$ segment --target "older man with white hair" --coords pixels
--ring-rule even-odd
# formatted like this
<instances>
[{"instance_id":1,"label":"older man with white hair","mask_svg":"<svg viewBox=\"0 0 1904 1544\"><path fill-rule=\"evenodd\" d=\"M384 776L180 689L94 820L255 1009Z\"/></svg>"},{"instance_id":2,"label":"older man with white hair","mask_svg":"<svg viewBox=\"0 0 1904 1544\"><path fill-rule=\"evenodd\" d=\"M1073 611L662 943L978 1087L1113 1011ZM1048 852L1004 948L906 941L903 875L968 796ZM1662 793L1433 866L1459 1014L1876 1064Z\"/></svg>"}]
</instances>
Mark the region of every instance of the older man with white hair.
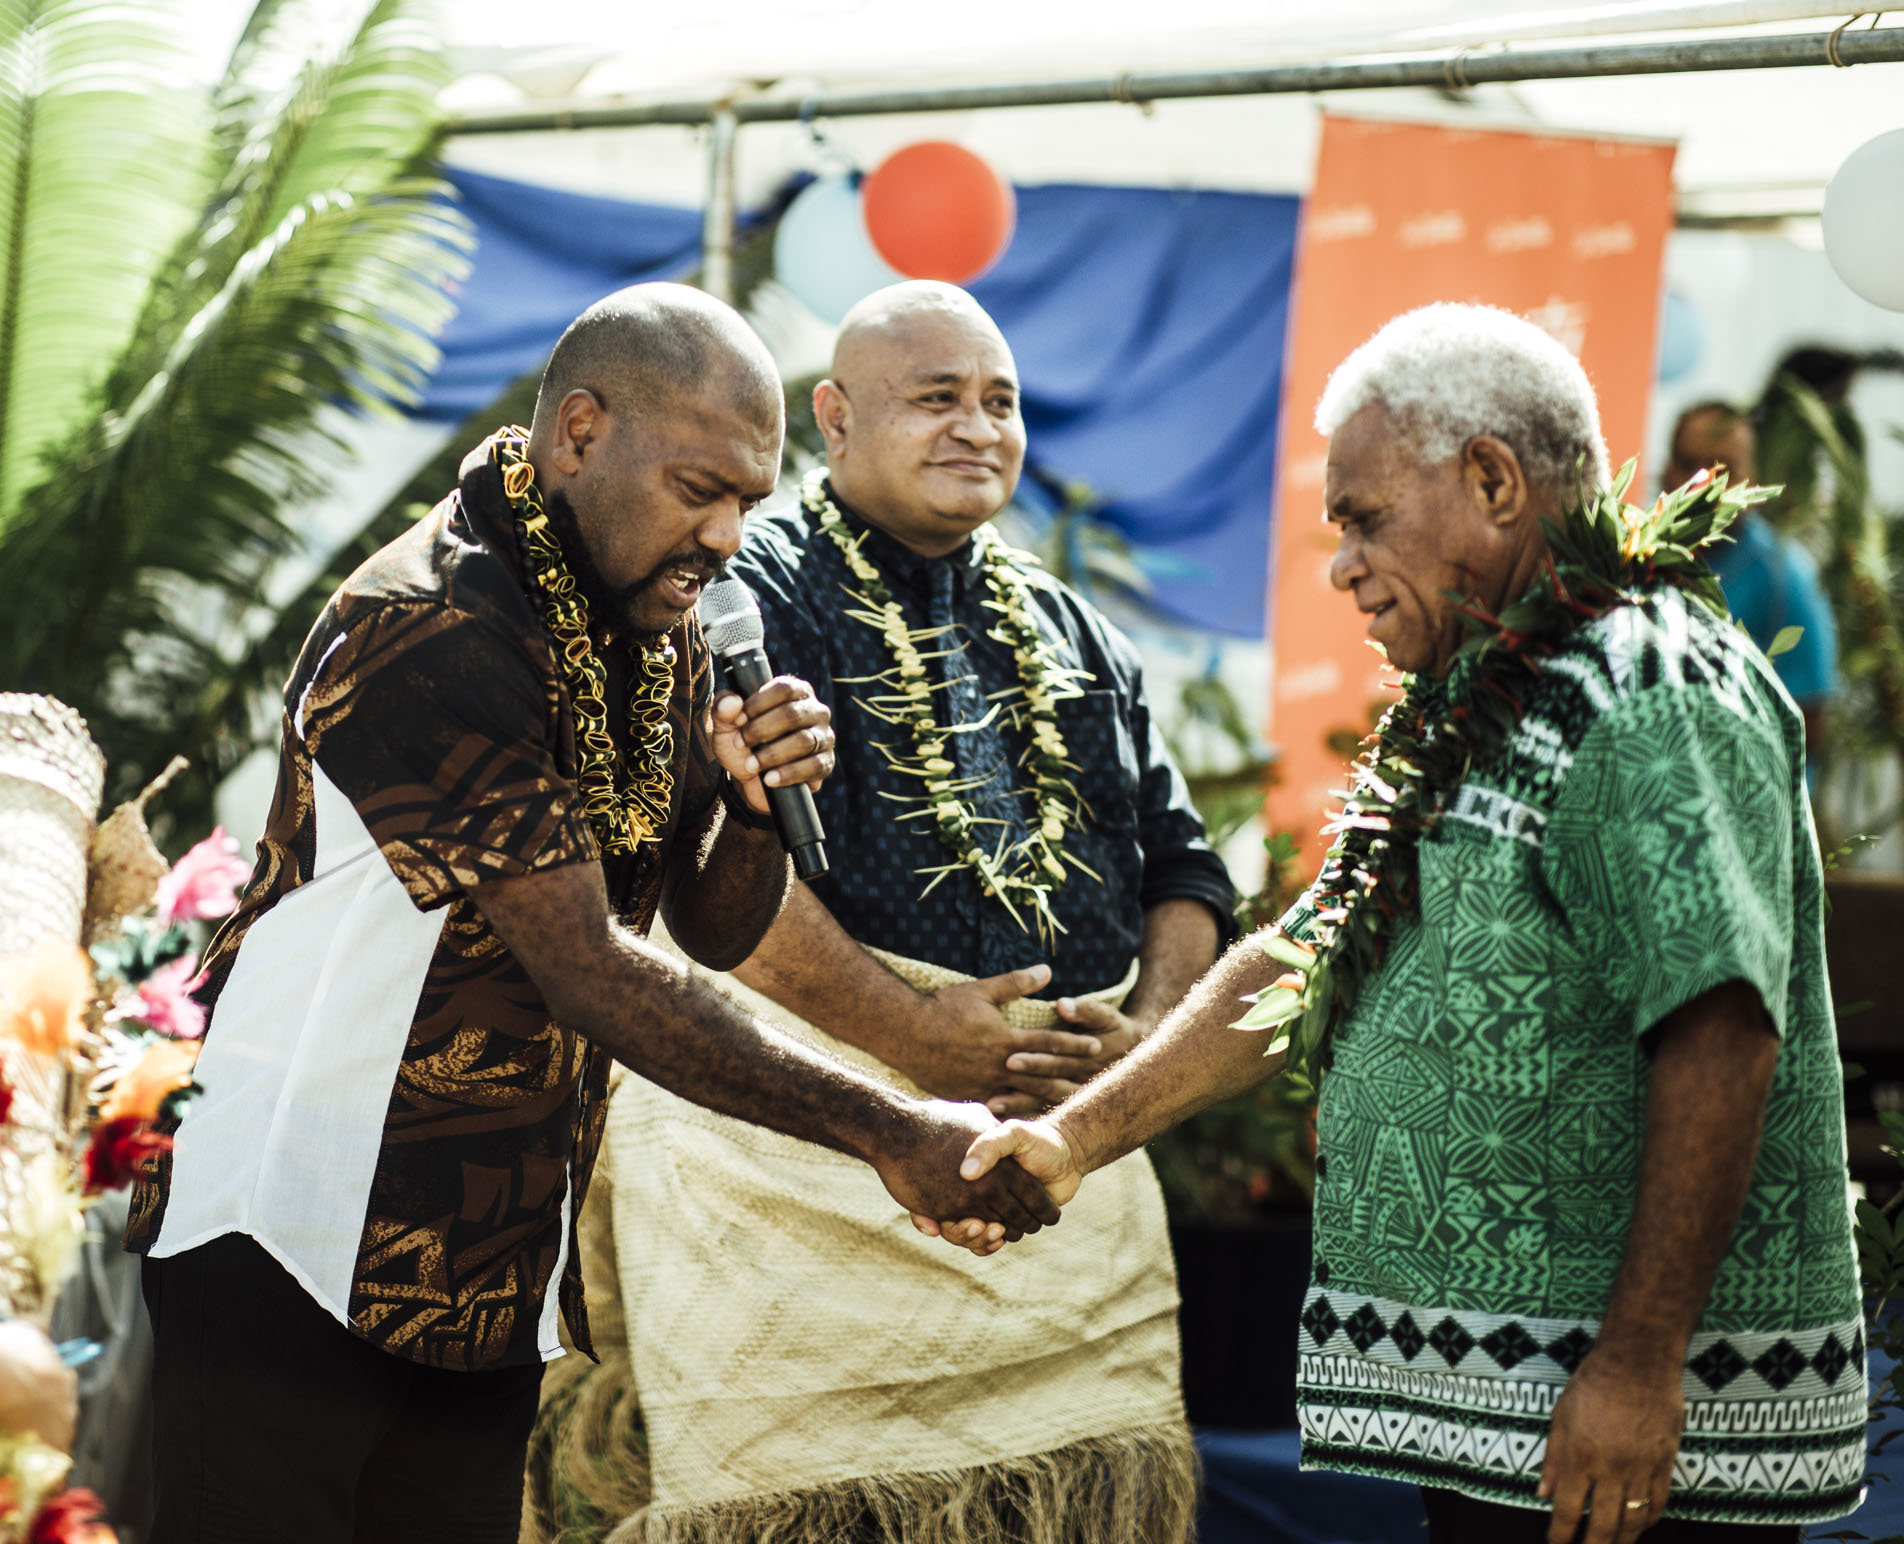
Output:
<instances>
[{"instance_id":1,"label":"older man with white hair","mask_svg":"<svg viewBox=\"0 0 1904 1544\"><path fill-rule=\"evenodd\" d=\"M1593 392L1577 362L1533 326L1498 310L1444 304L1396 318L1338 368L1317 411L1330 440L1325 511L1340 540L1331 573L1406 681L1365 755L1320 878L1278 926L1231 951L1143 1046L1043 1119L1003 1126L974 1144L967 1176L1013 1151L1065 1201L1089 1171L1294 1060L1322 1070L1313 1282L1300 1320L1304 1464L1421 1483L1434 1541L1796 1539L1803 1525L1844 1516L1861 1497L1865 1399L1860 1305L1848 1217L1841 1082L1822 949L1820 857L1804 792L1802 721L1762 654L1730 621L1698 549L1752 498L1701 476L1647 512L1622 509L1608 478ZM999 1246L971 1225L919 1223L982 1251Z\"/></svg>"}]
</instances>

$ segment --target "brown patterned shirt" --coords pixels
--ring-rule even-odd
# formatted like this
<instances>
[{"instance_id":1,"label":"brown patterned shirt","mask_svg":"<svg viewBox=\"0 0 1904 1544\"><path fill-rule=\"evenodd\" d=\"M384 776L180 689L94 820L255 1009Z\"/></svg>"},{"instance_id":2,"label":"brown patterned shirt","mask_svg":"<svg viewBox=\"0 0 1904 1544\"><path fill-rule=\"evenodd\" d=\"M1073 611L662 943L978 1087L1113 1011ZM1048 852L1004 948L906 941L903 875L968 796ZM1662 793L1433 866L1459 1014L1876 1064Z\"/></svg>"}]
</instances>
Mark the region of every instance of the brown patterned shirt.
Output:
<instances>
[{"instance_id":1,"label":"brown patterned shirt","mask_svg":"<svg viewBox=\"0 0 1904 1544\"><path fill-rule=\"evenodd\" d=\"M608 1055L552 1019L542 996L469 898L471 886L567 864L601 862L612 906L637 931L651 924L673 845L706 832L723 775L704 731L712 687L709 654L693 617L672 635L678 657L670 713L676 750L672 816L659 845L603 858L579 807L570 698L518 556L514 525L484 444L464 461L459 489L347 580L321 614L287 686L278 785L249 889L207 953L210 1023L197 1074L205 1092L186 1109L172 1156L152 1166L136 1187L126 1246L163 1257L235 1231L255 1237L337 1318L380 1349L433 1366L473 1371L558 1355L557 1301L578 1347L590 1346L573 1233L602 1133ZM625 648L601 648L612 703L625 702L635 668ZM619 751L627 754L625 714L610 713Z\"/></svg>"}]
</instances>

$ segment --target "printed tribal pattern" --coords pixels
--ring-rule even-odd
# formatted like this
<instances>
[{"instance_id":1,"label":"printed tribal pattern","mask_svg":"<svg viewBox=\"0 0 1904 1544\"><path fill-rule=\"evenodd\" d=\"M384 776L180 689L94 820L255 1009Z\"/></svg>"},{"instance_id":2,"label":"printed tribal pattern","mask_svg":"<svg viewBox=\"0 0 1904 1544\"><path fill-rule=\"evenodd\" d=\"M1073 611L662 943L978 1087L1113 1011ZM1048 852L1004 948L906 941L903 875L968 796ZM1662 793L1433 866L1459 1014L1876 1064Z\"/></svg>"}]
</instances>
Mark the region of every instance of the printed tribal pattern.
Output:
<instances>
[{"instance_id":1,"label":"printed tribal pattern","mask_svg":"<svg viewBox=\"0 0 1904 1544\"><path fill-rule=\"evenodd\" d=\"M1669 591L1591 623L1550 663L1503 755L1462 784L1421 853L1420 914L1394 931L1389 955L1335 1038L1319 1114L1315 1284L1304 1327L1305 1461L1438 1483L1491 1499L1527 1498L1537 1472L1482 1394L1523 1401L1536 1427L1605 1307L1622 1255L1637 1179L1648 1070L1642 1035L1676 1006L1731 978L1752 981L1784 1035L1755 1179L1695 1342L1689 1400L1747 1399L1756 1471L1719 1448L1667 1515L1809 1520L1841 1515L1854 1501L1861 1449L1859 1308L1845 1192L1842 1089L1823 965L1820 864L1803 794L1800 728L1763 661L1735 631ZM1832 1368L1851 1415L1789 1413L1819 1398Z\"/></svg>"},{"instance_id":2,"label":"printed tribal pattern","mask_svg":"<svg viewBox=\"0 0 1904 1544\"><path fill-rule=\"evenodd\" d=\"M315 878L319 845L312 789L315 764L347 798L416 908L448 907L424 979L390 983L416 1002L383 1117L379 1157L359 1212L336 1222L360 1237L348 1308L352 1329L385 1351L434 1366L465 1371L537 1360L546 1293L559 1290L574 1344L589 1345L573 1232L603 1132L609 1058L553 1021L539 992L466 893L476 884L571 863L600 861L611 905L628 925L646 931L677 832L703 830L722 775L702 727L712 695L711 656L692 620L672 634L676 663L662 701L671 753L669 819L639 851L603 854L582 813L571 707L544 624L527 591L500 477L481 447L465 462L462 487L350 578L321 616L287 687L278 789L251 886L208 952L209 1041L220 1034L217 1003L251 924ZM170 1164L143 1178L135 1191L127 1247L147 1248L162 1229ZM616 756L629 748L617 725Z\"/></svg>"}]
</instances>

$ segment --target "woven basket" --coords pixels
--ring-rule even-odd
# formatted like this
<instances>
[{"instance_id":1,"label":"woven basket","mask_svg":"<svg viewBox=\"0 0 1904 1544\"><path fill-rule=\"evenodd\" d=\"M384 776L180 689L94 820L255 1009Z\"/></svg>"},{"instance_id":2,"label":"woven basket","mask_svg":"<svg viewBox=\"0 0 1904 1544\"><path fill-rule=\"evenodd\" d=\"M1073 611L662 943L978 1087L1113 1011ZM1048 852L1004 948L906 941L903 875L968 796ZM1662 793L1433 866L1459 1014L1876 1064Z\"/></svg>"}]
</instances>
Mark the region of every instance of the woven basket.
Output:
<instances>
[{"instance_id":1,"label":"woven basket","mask_svg":"<svg viewBox=\"0 0 1904 1544\"><path fill-rule=\"evenodd\" d=\"M105 762L78 713L47 696L0 692L0 956L26 951L46 935L79 942L86 899L90 840L103 788Z\"/></svg>"},{"instance_id":2,"label":"woven basket","mask_svg":"<svg viewBox=\"0 0 1904 1544\"><path fill-rule=\"evenodd\" d=\"M79 944L87 898L90 846L106 765L77 712L46 696L0 692L0 967L49 944ZM5 1075L15 1094L4 1142L0 1142L0 1311L43 1317L60 1273L46 1242L72 1230L49 1214L49 1203L60 1204L47 1176L62 1171L71 1082L66 1058L34 1056L17 1043L5 1046Z\"/></svg>"}]
</instances>

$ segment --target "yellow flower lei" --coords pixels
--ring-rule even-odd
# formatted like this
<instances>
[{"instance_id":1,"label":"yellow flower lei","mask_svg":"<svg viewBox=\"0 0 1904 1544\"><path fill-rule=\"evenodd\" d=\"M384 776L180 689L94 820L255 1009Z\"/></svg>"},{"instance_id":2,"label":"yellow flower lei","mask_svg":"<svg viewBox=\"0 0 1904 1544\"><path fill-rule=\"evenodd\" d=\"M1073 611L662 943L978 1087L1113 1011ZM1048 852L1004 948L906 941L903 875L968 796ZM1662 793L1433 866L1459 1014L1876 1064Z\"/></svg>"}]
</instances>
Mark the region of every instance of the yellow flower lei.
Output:
<instances>
[{"instance_id":1,"label":"yellow flower lei","mask_svg":"<svg viewBox=\"0 0 1904 1544\"><path fill-rule=\"evenodd\" d=\"M500 471L526 565L540 594L543 614L569 687L578 762L577 784L585 814L604 854L634 853L642 844L655 842L669 815L673 789L673 730L667 716L677 654L669 637L633 652L639 678L627 705L633 738L628 783L618 786L615 746L607 728L606 673L588 636L589 612L551 530L527 455L527 432L519 426L507 426L492 438L491 461Z\"/></svg>"},{"instance_id":2,"label":"yellow flower lei","mask_svg":"<svg viewBox=\"0 0 1904 1544\"><path fill-rule=\"evenodd\" d=\"M929 878L921 899L950 874L969 868L986 896L998 898L1019 926L1029 929L1019 907L1030 911L1042 938L1065 931L1051 908L1050 895L1068 878L1066 863L1096 879L1094 871L1061 847L1065 828L1081 826L1082 804L1067 775L1075 771L1058 725L1056 702L1080 696L1092 673L1063 665L1055 645L1038 629L1031 601L1032 582L1022 566L1036 560L1010 547L986 525L973 535L991 597L985 604L1001 617L988 635L1014 651L1030 738L1018 764L1030 774L1038 803L1029 836L1009 845L1009 826L989 852L978 840L977 826L1007 823L980 817L964 797L983 781L957 778L947 742L949 735L982 731L995 720L1008 694L996 694L986 716L975 723L940 726L933 713L933 694L949 683L931 683L925 661L944 658L956 649L922 652L918 645L936 640L945 629L908 629L898 603L825 489L825 469L814 469L802 484L802 503L837 546L862 589L848 594L859 604L845 615L881 632L896 662L890 670L843 684L878 684L887 691L855 700L879 720L908 730L910 743L904 750L874 742L892 768L923 783L920 796L883 795L913 806L900 819L930 818L953 862L918 871Z\"/></svg>"}]
</instances>

